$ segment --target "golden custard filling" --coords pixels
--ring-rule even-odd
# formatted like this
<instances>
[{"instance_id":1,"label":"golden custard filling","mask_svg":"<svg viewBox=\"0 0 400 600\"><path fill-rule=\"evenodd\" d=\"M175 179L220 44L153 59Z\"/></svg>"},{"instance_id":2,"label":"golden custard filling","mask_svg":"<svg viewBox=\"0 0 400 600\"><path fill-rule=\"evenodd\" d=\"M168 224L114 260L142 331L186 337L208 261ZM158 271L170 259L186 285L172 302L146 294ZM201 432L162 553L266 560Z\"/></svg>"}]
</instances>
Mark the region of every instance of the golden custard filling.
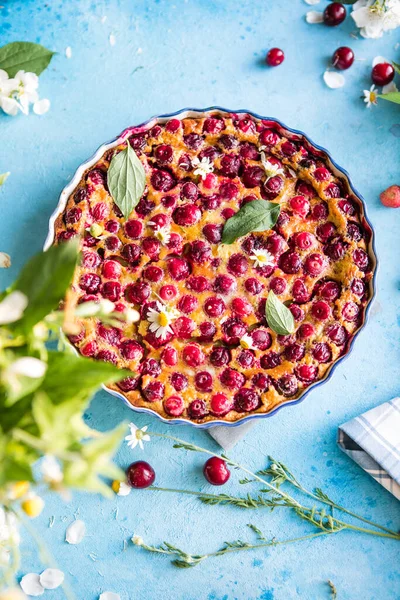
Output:
<instances>
[{"instance_id":1,"label":"golden custard filling","mask_svg":"<svg viewBox=\"0 0 400 600\"><path fill-rule=\"evenodd\" d=\"M120 327L106 326L94 317L80 320L81 332L69 338L82 355L108 361L133 372L132 376L111 387L124 395L133 406L149 408L166 418L180 417L197 422L217 420L235 421L250 413L268 413L276 406L299 397L307 387L319 380L339 357L347 352L350 340L362 322L369 297L372 262L367 249L370 231L346 182L334 176L324 156L303 139L288 139L277 124L244 116L211 114L206 118L176 119L128 134L125 141L107 152L84 175L55 223L56 244L80 235L83 259L76 270L69 294L73 303L112 301L116 313L136 309L141 317L135 324L122 321ZM106 175L113 157L129 143L145 169L146 187L138 204L125 219L109 192ZM280 214L273 229L248 233L229 244L221 242L225 225L245 204L262 199L279 205ZM268 324L264 310L270 289L294 316L295 330L289 335L278 335Z\"/></svg>"}]
</instances>

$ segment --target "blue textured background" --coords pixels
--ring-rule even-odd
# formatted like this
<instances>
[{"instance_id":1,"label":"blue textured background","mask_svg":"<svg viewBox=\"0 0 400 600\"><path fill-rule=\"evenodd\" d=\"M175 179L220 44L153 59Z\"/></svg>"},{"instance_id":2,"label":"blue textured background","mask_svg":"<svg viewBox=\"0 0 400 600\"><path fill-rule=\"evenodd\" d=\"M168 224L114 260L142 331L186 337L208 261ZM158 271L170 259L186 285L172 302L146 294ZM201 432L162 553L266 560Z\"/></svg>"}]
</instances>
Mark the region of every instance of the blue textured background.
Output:
<instances>
[{"instance_id":1,"label":"blue textured background","mask_svg":"<svg viewBox=\"0 0 400 600\"><path fill-rule=\"evenodd\" d=\"M377 248L381 263L377 297L369 324L356 341L352 356L338 368L332 381L312 392L305 402L256 424L250 434L230 454L254 469L263 467L269 453L287 463L309 486L320 485L336 500L393 528L399 525L399 503L341 453L335 443L337 425L399 393L399 377L399 213L380 206L378 195L383 188L399 181L400 120L399 107L383 102L368 111L359 97L368 86L372 58L380 53L399 62L396 31L379 40L353 40L351 18L338 28L307 24L303 18L309 7L300 0L267 2L208 0L82 1L2 0L0 11L0 44L18 40L39 42L59 53L40 79L41 96L51 98L52 106L48 115L11 118L0 115L0 173L9 170L13 173L1 193L0 249L12 254L13 268L0 274L2 287L14 278L26 258L42 248L49 218L60 192L75 170L102 142L112 138L128 125L136 124L158 113L171 112L185 106L202 107L217 104L233 109L248 108L305 131L351 173L355 185L365 197L377 235ZM336 583L339 600L391 600L400 598L397 543L346 532L311 542L215 559L191 570L176 570L165 558L148 554L129 545L123 552L123 541L136 532L155 545L166 539L192 552L215 551L224 540L252 537L245 523L254 522L269 535L292 537L308 529L287 513L204 507L192 498L146 491L110 501L78 493L68 505L54 495L46 499L46 508L35 524L68 576L79 600L96 600L104 589L120 593L122 600L145 598L169 600L277 600L330 598L326 580ZM145 456L156 468L158 485L210 490L201 475L202 456L171 449L167 442L159 441L147 445ZM103 430L131 417L142 426L150 419L136 415L104 392L97 394L87 414L90 424ZM330 55L339 45L351 45L359 59L346 74L346 87L335 91L326 88L321 77ZM73 548L64 542L65 530L77 511L87 524L88 534L82 544ZM36 549L24 535L22 573L41 569ZM216 450L207 433L177 426L172 433ZM283 48L287 59L279 68L267 69L262 61L268 48L276 45ZM139 450L130 452L125 445L117 456L118 463L124 467L140 456ZM238 492L236 472L223 491ZM154 419L148 425L156 431L172 432ZM44 597L61 599L64 593L57 589ZM65 59L65 47L72 46L72 59ZM109 45L109 34L115 35L116 46ZM94 562L88 555L94 551L98 557Z\"/></svg>"}]
</instances>

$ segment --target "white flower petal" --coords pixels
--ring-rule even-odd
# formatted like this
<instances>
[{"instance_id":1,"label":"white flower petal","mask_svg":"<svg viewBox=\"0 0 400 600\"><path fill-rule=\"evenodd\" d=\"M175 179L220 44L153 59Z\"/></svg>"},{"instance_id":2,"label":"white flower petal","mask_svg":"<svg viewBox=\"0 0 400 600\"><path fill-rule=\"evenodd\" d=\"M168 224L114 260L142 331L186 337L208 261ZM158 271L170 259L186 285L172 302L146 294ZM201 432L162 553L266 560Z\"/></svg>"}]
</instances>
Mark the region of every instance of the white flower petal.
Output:
<instances>
[{"instance_id":1,"label":"white flower petal","mask_svg":"<svg viewBox=\"0 0 400 600\"><path fill-rule=\"evenodd\" d=\"M42 99L37 101L36 101L33 106L33 112L38 115L42 115L48 112L48 111L50 107L50 100L48 99Z\"/></svg>"},{"instance_id":2,"label":"white flower petal","mask_svg":"<svg viewBox=\"0 0 400 600\"><path fill-rule=\"evenodd\" d=\"M4 252L0 252L0 268L9 268L11 265L11 258L8 254Z\"/></svg>"},{"instance_id":3,"label":"white flower petal","mask_svg":"<svg viewBox=\"0 0 400 600\"><path fill-rule=\"evenodd\" d=\"M314 11L308 11L306 14L306 19L307 23L312 24L316 24L323 23L323 14L322 12Z\"/></svg>"},{"instance_id":4,"label":"white flower petal","mask_svg":"<svg viewBox=\"0 0 400 600\"><path fill-rule=\"evenodd\" d=\"M13 362L9 367L9 371L14 374L36 379L43 377L47 369L47 364L39 359L34 357L26 356L28 357L22 357Z\"/></svg>"},{"instance_id":5,"label":"white flower petal","mask_svg":"<svg viewBox=\"0 0 400 600\"><path fill-rule=\"evenodd\" d=\"M104 592L100 595L99 600L121 600L120 597L120 595L112 592L111 592L108 591Z\"/></svg>"},{"instance_id":6,"label":"white flower petal","mask_svg":"<svg viewBox=\"0 0 400 600\"><path fill-rule=\"evenodd\" d=\"M304 0L306 4L311 5L316 5L321 1L319 0Z\"/></svg>"},{"instance_id":7,"label":"white flower petal","mask_svg":"<svg viewBox=\"0 0 400 600\"><path fill-rule=\"evenodd\" d=\"M66 541L70 544L75 545L81 543L85 535L86 531L86 527L85 523L81 520L76 520L71 524L70 524L66 531Z\"/></svg>"},{"instance_id":8,"label":"white flower petal","mask_svg":"<svg viewBox=\"0 0 400 600\"><path fill-rule=\"evenodd\" d=\"M3 299L0 303L0 325L14 322L18 320L22 317L24 311L28 304L28 299L22 292L18 291L14 291Z\"/></svg>"},{"instance_id":9,"label":"white flower petal","mask_svg":"<svg viewBox=\"0 0 400 600\"><path fill-rule=\"evenodd\" d=\"M372 66L374 67L378 64L387 62L391 62L390 61L386 61L388 60L381 56L377 56L373 59Z\"/></svg>"},{"instance_id":10,"label":"white flower petal","mask_svg":"<svg viewBox=\"0 0 400 600\"><path fill-rule=\"evenodd\" d=\"M116 39L114 35L112 34L110 34L109 38L109 42L111 46L115 46L116 42Z\"/></svg>"},{"instance_id":11,"label":"white flower petal","mask_svg":"<svg viewBox=\"0 0 400 600\"><path fill-rule=\"evenodd\" d=\"M140 536L136 534L131 538L132 543L139 546L143 545L143 538Z\"/></svg>"},{"instance_id":12,"label":"white flower petal","mask_svg":"<svg viewBox=\"0 0 400 600\"><path fill-rule=\"evenodd\" d=\"M125 496L129 495L132 490L132 488L124 482L122 480L119 485L119 489L117 493L118 496Z\"/></svg>"},{"instance_id":13,"label":"white flower petal","mask_svg":"<svg viewBox=\"0 0 400 600\"><path fill-rule=\"evenodd\" d=\"M39 578L41 584L43 588L48 589L55 589L63 583L64 579L64 574L60 569L49 568L42 572Z\"/></svg>"},{"instance_id":14,"label":"white flower petal","mask_svg":"<svg viewBox=\"0 0 400 600\"><path fill-rule=\"evenodd\" d=\"M332 71L325 71L323 78L327 86L332 89L336 89L344 86L345 82L345 79L343 75L339 73Z\"/></svg>"},{"instance_id":15,"label":"white flower petal","mask_svg":"<svg viewBox=\"0 0 400 600\"><path fill-rule=\"evenodd\" d=\"M392 93L393 92L397 92L398 90L398 89L395 82L393 81L386 85L382 87L382 94Z\"/></svg>"},{"instance_id":16,"label":"white flower petal","mask_svg":"<svg viewBox=\"0 0 400 600\"><path fill-rule=\"evenodd\" d=\"M7 81L9 79L9 75L8 74L5 70L1 69L0 70L0 85L3 82Z\"/></svg>"},{"instance_id":17,"label":"white flower petal","mask_svg":"<svg viewBox=\"0 0 400 600\"><path fill-rule=\"evenodd\" d=\"M44 593L44 589L40 582L39 575L34 573L30 573L26 575L21 579L20 585L22 589L27 595L36 597L41 595Z\"/></svg>"},{"instance_id":18,"label":"white flower petal","mask_svg":"<svg viewBox=\"0 0 400 600\"><path fill-rule=\"evenodd\" d=\"M65 50L65 52L66 58L70 59L72 56L72 50L70 46L68 46Z\"/></svg>"},{"instance_id":19,"label":"white flower petal","mask_svg":"<svg viewBox=\"0 0 400 600\"><path fill-rule=\"evenodd\" d=\"M2 109L7 115L12 116L16 116L21 108L19 104L15 99L6 97L1 97L0 100L0 104Z\"/></svg>"}]
</instances>

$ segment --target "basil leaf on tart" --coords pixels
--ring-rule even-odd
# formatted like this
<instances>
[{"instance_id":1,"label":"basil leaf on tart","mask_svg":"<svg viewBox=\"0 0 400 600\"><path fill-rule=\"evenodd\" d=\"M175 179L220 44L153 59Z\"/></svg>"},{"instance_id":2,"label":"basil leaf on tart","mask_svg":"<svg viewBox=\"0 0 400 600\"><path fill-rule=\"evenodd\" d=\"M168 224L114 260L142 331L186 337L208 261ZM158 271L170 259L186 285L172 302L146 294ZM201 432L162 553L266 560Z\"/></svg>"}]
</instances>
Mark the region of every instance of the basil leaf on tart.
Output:
<instances>
[{"instance_id":1,"label":"basil leaf on tart","mask_svg":"<svg viewBox=\"0 0 400 600\"><path fill-rule=\"evenodd\" d=\"M127 146L113 157L110 164L107 175L107 181L110 193L115 203L121 210L126 219L132 211L138 204L143 194L146 183L146 174L143 165L128 141Z\"/></svg>"},{"instance_id":2,"label":"basil leaf on tart","mask_svg":"<svg viewBox=\"0 0 400 600\"><path fill-rule=\"evenodd\" d=\"M244 236L252 232L258 232L270 230L276 223L280 213L280 206L281 205L260 199L254 200L243 205L237 213L226 221L222 235L222 244L232 244L239 238Z\"/></svg>"},{"instance_id":3,"label":"basil leaf on tart","mask_svg":"<svg viewBox=\"0 0 400 600\"><path fill-rule=\"evenodd\" d=\"M278 298L272 290L268 294L265 310L266 319L269 327L279 335L288 335L294 332L295 326L294 318L290 310Z\"/></svg>"}]
</instances>

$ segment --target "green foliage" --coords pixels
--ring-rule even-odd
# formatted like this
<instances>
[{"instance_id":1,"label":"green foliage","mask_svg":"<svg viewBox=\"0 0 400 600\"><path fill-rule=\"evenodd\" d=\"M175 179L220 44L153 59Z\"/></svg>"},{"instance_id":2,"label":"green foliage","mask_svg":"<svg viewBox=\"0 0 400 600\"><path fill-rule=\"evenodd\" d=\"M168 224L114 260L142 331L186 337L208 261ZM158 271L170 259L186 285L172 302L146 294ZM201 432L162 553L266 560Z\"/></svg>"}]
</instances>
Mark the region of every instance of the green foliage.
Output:
<instances>
[{"instance_id":1,"label":"green foliage","mask_svg":"<svg viewBox=\"0 0 400 600\"><path fill-rule=\"evenodd\" d=\"M146 174L143 165L128 141L126 148L114 155L111 161L107 176L107 180L110 192L115 202L122 212L126 219L139 202L145 188L146 182Z\"/></svg>"},{"instance_id":2,"label":"green foliage","mask_svg":"<svg viewBox=\"0 0 400 600\"><path fill-rule=\"evenodd\" d=\"M8 74L10 78L13 78L19 70L23 70L27 72L32 72L39 75L46 69L55 53L38 44L29 42L12 42L0 48L0 69L5 70Z\"/></svg>"},{"instance_id":3,"label":"green foliage","mask_svg":"<svg viewBox=\"0 0 400 600\"><path fill-rule=\"evenodd\" d=\"M280 204L269 202L265 200L254 200L243 205L237 213L226 221L222 235L222 244L232 244L235 240L252 232L259 232L266 231L272 228L276 223L280 213Z\"/></svg>"}]
</instances>

